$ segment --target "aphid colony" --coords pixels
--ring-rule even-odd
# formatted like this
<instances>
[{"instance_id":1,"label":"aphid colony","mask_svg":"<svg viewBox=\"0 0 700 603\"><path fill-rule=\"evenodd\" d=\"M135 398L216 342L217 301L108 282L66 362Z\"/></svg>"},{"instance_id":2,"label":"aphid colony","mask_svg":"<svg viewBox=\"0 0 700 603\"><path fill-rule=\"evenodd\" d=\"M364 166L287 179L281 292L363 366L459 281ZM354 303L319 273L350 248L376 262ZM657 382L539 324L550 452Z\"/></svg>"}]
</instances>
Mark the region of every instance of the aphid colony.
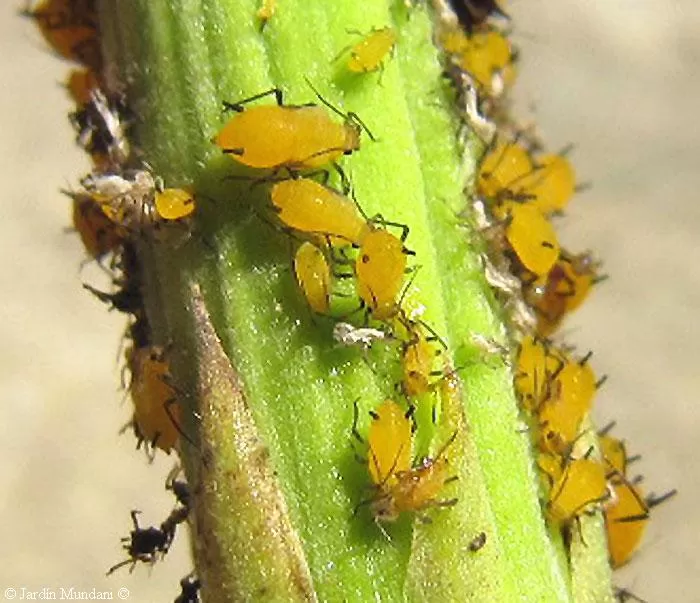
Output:
<instances>
[{"instance_id":1,"label":"aphid colony","mask_svg":"<svg viewBox=\"0 0 700 603\"><path fill-rule=\"evenodd\" d=\"M133 415L126 427L133 429L139 447L143 446L151 459L157 448L167 453L178 447L181 433L180 412L175 389L170 377L167 346L155 344L142 299L142 272L137 246L147 240L157 242L168 237L168 232L189 233L189 218L196 208L192 192L178 188L166 188L147 166L128 166L131 149L126 138L131 117L121 92L107 91L103 80L96 3L92 0L44 0L23 12L35 21L50 47L64 59L78 64L70 73L66 87L77 108L69 117L76 130L76 141L92 158L94 171L82 179L79 187L65 192L73 201L73 226L82 241L89 259L96 261L111 274L113 292L103 292L85 283L85 288L106 304L129 317L124 354L127 381L124 385L133 403ZM136 509L131 512L133 531L121 541L128 558L109 569L108 574L127 564L132 571L137 562L153 563L167 553L174 540L178 526L187 520L189 512L189 486L172 473L165 485L175 496L178 503L159 526L141 527ZM181 592L175 600L181 603L197 603L200 581L190 574L181 581Z\"/></svg>"},{"instance_id":2,"label":"aphid colony","mask_svg":"<svg viewBox=\"0 0 700 603\"><path fill-rule=\"evenodd\" d=\"M343 114L317 94L322 105L285 105L279 89L225 107L236 112L214 138L214 143L238 164L266 171L257 184L269 184L269 201L266 208L275 226L298 243L292 257L297 284L311 311L334 320L333 337L339 344L367 351L375 342L397 344L399 353L399 391L406 405L388 399L373 411L368 437L366 461L373 486L371 499L362 502L377 522L393 522L403 511L423 513L431 508L451 506L456 500L441 498L442 486L449 481L447 449L454 435L436 456L413 460L413 429L410 420L418 397L432 394L437 384L450 373L436 364L444 343L425 322L412 318L403 300L411 283L409 258L415 254L405 246L410 233L407 226L388 221L382 216L368 217L353 196L349 182L336 160L360 149L361 130L374 137L355 113ZM327 186L328 172L309 172L332 164L341 176L343 191ZM274 95L276 103L245 106L267 95ZM340 293L336 296L338 280L354 283ZM365 443L357 429L357 417L352 431L358 441ZM333 119L333 113L343 118L342 123ZM319 173L323 178L322 183L313 178ZM271 131L283 132L273 138Z\"/></svg>"},{"instance_id":3,"label":"aphid colony","mask_svg":"<svg viewBox=\"0 0 700 603\"><path fill-rule=\"evenodd\" d=\"M604 510L612 567L626 563L641 541L651 509L675 493L643 496L638 477L629 477L626 445L603 430L593 446L587 424L595 394L605 379L596 377L590 365L591 356L550 340L566 316L580 306L594 285L604 278L591 253L569 253L559 242L550 218L563 212L578 187L566 152L546 153L531 132L517 131L503 118L504 96L514 79L517 54L506 34L490 18L508 18L496 0L453 0L438 37L459 92L475 88L481 111L503 129L490 142L479 167L475 195L483 232L494 253L484 260L492 284L513 313L514 334L521 336L513 384L528 422L542 482L544 513L550 523L570 533L583 514ZM376 522L391 522L408 512L427 522L433 509L448 508L459 502L445 493L447 484L457 478L450 473L449 450L460 434L455 432L437 447L437 453L414 460L415 409L418 401L435 395L439 385L452 376L445 341L413 312L405 298L416 269L407 226L364 213L338 160L360 150L363 135L375 138L357 114L340 112L312 88L319 102L301 105L285 105L281 90L274 89L234 103L223 103L230 116L211 142L238 165L258 171L256 183L268 186L267 212L275 226L295 242L292 263L300 294L313 312L332 321L335 342L366 353L376 342L396 346L400 366L396 399L386 399L371 411L366 437L361 436L357 401L351 434L364 447L370 494L355 510L367 507ZM75 0L45 0L26 14L34 18L53 50L82 67L71 72L67 88L78 107L71 116L80 146L91 155L95 169L69 195L73 200L73 223L90 258L112 270L113 293L84 286L101 300L130 317L125 358L130 380L126 386L134 406L130 426L151 457L158 448L167 453L181 445L181 410L170 374L167 343L155 343L143 304L138 246L142 243L180 245L183 237L171 238L170 233L190 234L197 203L193 190L166 186L146 165L131 165L127 132L131 117L120 93L106 90L102 80L95 3ZM136 510L131 512L133 530L122 542L128 558L111 567L108 574L125 565L154 562L171 548L178 525L188 519L189 486L171 476L166 483L179 503L159 526L141 528ZM346 58L345 69L359 76L382 69L398 40L392 27L373 30L337 56ZM200 581L192 575L183 578L178 602L198 602ZM274 17L277 2L264 0L256 16L262 26ZM340 174L339 189L328 185L330 166ZM484 532L475 540L474 551L484 546ZM467 107L467 119L479 117Z\"/></svg>"},{"instance_id":4,"label":"aphid colony","mask_svg":"<svg viewBox=\"0 0 700 603\"><path fill-rule=\"evenodd\" d=\"M466 94L464 112L467 120L477 125L479 110L499 128L488 144L477 173L474 207L491 252L484 258L490 283L507 308L511 308L513 329L520 342L515 365L514 385L531 434L542 481L544 513L550 523L570 534L584 514L602 510L605 518L610 559L613 569L625 564L639 545L652 508L674 495L676 491L644 497L639 485L641 477L630 478L625 443L603 430L596 441L588 426L595 395L606 378L597 378L591 367L591 353L579 355L573 347L552 341L564 319L584 302L594 285L605 278L590 252L572 253L561 246L551 220L563 212L579 187L566 150L548 154L534 132L516 127L510 119L504 119L505 94L515 75L514 63L517 56L504 32L496 27L488 16L505 17L504 9L492 0L484 2L454 0L450 3L462 27L455 27L453 15L444 16L444 25L439 37L447 57L447 71L460 89L475 88L479 98L478 107L471 107Z\"/></svg>"}]
</instances>

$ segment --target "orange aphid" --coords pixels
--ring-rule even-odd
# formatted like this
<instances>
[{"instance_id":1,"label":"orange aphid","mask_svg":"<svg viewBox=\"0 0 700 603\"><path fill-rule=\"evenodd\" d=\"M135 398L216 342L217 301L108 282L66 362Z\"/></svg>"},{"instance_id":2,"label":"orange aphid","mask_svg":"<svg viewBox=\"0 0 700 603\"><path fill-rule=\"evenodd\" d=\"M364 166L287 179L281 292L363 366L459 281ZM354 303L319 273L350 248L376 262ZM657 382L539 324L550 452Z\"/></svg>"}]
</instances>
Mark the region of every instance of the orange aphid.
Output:
<instances>
[{"instance_id":1,"label":"orange aphid","mask_svg":"<svg viewBox=\"0 0 700 603\"><path fill-rule=\"evenodd\" d=\"M494 208L494 214L500 219L504 221L504 231L506 240L515 257L523 268L539 277L548 274L558 259L560 252L560 248L554 227L544 215L534 207L514 201L506 201Z\"/></svg>"},{"instance_id":2,"label":"orange aphid","mask_svg":"<svg viewBox=\"0 0 700 603\"><path fill-rule=\"evenodd\" d=\"M590 411L598 383L586 357L578 361L566 359L561 367L555 374L549 394L536 411L540 426L539 443L541 451L559 454L565 454L578 435L580 424Z\"/></svg>"},{"instance_id":3,"label":"orange aphid","mask_svg":"<svg viewBox=\"0 0 700 603\"><path fill-rule=\"evenodd\" d=\"M567 524L583 513L607 499L609 495L605 469L600 462L586 458L569 460L558 478L553 483L546 505L546 512L550 521L559 524Z\"/></svg>"},{"instance_id":4,"label":"orange aphid","mask_svg":"<svg viewBox=\"0 0 700 603\"><path fill-rule=\"evenodd\" d=\"M383 229L374 229L362 239L355 265L355 275L357 279L357 287L358 295L373 317L378 320L387 320L395 316L399 309L397 300L403 286L407 263L407 255L413 254L405 247L402 239Z\"/></svg>"},{"instance_id":5,"label":"orange aphid","mask_svg":"<svg viewBox=\"0 0 700 603\"><path fill-rule=\"evenodd\" d=\"M91 100L91 92L99 87L99 81L95 72L87 68L74 69L70 72L66 87L71 97L79 107L88 104Z\"/></svg>"},{"instance_id":6,"label":"orange aphid","mask_svg":"<svg viewBox=\"0 0 700 603\"><path fill-rule=\"evenodd\" d=\"M82 195L78 193L69 193L73 200L73 225L79 236L89 256L94 259L99 260L107 254L117 250L123 243L126 233L103 213L99 205L88 195Z\"/></svg>"},{"instance_id":7,"label":"orange aphid","mask_svg":"<svg viewBox=\"0 0 700 603\"><path fill-rule=\"evenodd\" d=\"M322 250L309 242L304 242L297 250L294 260L294 268L297 281L309 305L313 311L322 314L327 314L330 306L331 272L325 256Z\"/></svg>"},{"instance_id":8,"label":"orange aphid","mask_svg":"<svg viewBox=\"0 0 700 603\"><path fill-rule=\"evenodd\" d=\"M645 499L639 486L630 483L625 479L612 479L615 494L614 501L605 510L605 521L608 540L608 548L612 567L617 568L627 563L639 547L650 517L650 509L660 504L676 494L675 490L670 491L659 497L650 496Z\"/></svg>"},{"instance_id":9,"label":"orange aphid","mask_svg":"<svg viewBox=\"0 0 700 603\"><path fill-rule=\"evenodd\" d=\"M44 38L56 53L65 58L82 64L98 72L102 64L100 45L98 37L98 21L95 2L84 0L43 0L35 8L26 10L25 14L35 20Z\"/></svg>"},{"instance_id":10,"label":"orange aphid","mask_svg":"<svg viewBox=\"0 0 700 603\"><path fill-rule=\"evenodd\" d=\"M526 299L535 310L537 314L537 333L542 336L548 336L556 330L566 316L580 306L587 297L593 285L603 279L598 272L600 264L594 260L589 253L582 253L575 256L562 249L559 257L549 272L529 285L524 290Z\"/></svg>"},{"instance_id":11,"label":"orange aphid","mask_svg":"<svg viewBox=\"0 0 700 603\"><path fill-rule=\"evenodd\" d=\"M169 366L166 360L163 348L156 346L149 346L140 348L129 348L126 353L127 363L131 372L131 381L129 389L134 406L133 426L138 438L168 453L176 444L180 435L179 422L179 406L175 403L175 393L168 381L169 375Z\"/></svg>"},{"instance_id":12,"label":"orange aphid","mask_svg":"<svg viewBox=\"0 0 700 603\"><path fill-rule=\"evenodd\" d=\"M371 229L355 202L333 189L307 178L282 180L273 186L270 194L272 203L279 219L283 224L295 230L309 234L318 234L326 236L331 244L339 246L354 244L359 245Z\"/></svg>"},{"instance_id":13,"label":"orange aphid","mask_svg":"<svg viewBox=\"0 0 700 603\"><path fill-rule=\"evenodd\" d=\"M282 90L274 89L236 103L225 103L226 108L239 112L227 122L214 139L214 143L237 162L252 168L300 170L323 166L359 149L361 122L354 113L342 113L317 94L322 103L345 119L340 123L331 118L327 109L316 105L283 105ZM245 109L244 104L263 97L273 93L277 101L276 105L259 105Z\"/></svg>"},{"instance_id":14,"label":"orange aphid","mask_svg":"<svg viewBox=\"0 0 700 603\"><path fill-rule=\"evenodd\" d=\"M412 425L410 419L410 412L405 411L394 401L387 399L371 414L372 418L368 436L368 468L372 481L380 490L393 487L396 483L396 474L410 470L412 454Z\"/></svg>"},{"instance_id":15,"label":"orange aphid","mask_svg":"<svg viewBox=\"0 0 700 603\"><path fill-rule=\"evenodd\" d=\"M449 464L445 453L458 434L455 432L434 458L425 457L417 466L405 471L397 472L393 477L393 483L379 489L376 496L371 502L370 509L376 521L391 522L397 520L401 513L408 512L420 513L432 508L445 508L457 504L457 498L439 500L438 496L444 485L454 479L449 473Z\"/></svg>"}]
</instances>

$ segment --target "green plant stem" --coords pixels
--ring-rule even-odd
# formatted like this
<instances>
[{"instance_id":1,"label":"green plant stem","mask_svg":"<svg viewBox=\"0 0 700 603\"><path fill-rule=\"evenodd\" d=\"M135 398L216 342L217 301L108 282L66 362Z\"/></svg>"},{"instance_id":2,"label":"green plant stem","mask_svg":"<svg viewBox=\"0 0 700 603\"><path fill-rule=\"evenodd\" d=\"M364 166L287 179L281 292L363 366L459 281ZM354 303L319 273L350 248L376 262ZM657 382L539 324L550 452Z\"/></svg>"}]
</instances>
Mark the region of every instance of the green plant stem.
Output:
<instances>
[{"instance_id":1,"label":"green plant stem","mask_svg":"<svg viewBox=\"0 0 700 603\"><path fill-rule=\"evenodd\" d=\"M476 334L508 345L502 314L485 280L480 257L484 246L477 230L455 216L469 204L462 191L482 149L464 156L456 134L460 127L443 81L428 8L383 0L280 0L278 11L262 31L255 17L259 0L137 0L127 3L103 0L100 9L108 66L117 73L138 116L134 143L169 187L194 183L199 195L198 218L190 241L181 246L147 240L141 245L148 316L159 342L172 344L172 371L183 395L184 429L193 443L182 441L182 455L195 500L193 515L195 564L203 578L205 600L444 601L570 601L601 601L600 592L611 592L601 527L584 518L586 543L573 558L573 584L562 540L551 536L543 519L529 441L519 419L509 363L498 357L482 358L471 337ZM227 119L221 112L221 100L238 100L277 86L284 90L287 104L315 102L305 77L333 104L358 113L377 138L343 162L360 203L369 216L378 213L410 227L408 242L420 267L406 302L425 307L424 319L446 340L461 386L418 403L419 438L434 451L456 430L459 436L450 450L450 463L459 479L443 495L460 499L455 508L434 512L428 525L405 518L388 528L388 541L365 512L353 514L369 483L366 467L355 463L350 434L353 400L358 399L363 414L395 391L393 382L369 368L358 351L333 346L331 321L312 316L298 292L290 266L291 241L258 217L267 200L267 188L223 179L241 171L209 141ZM356 39L349 30L367 31L388 25L396 28L400 39L382 74L349 75L331 58ZM392 362L396 347L374 353L380 362ZM483 531L487 545L471 552L470 544ZM437 428L429 420L432 403L440 404ZM578 570L597 559L593 574Z\"/></svg>"}]
</instances>

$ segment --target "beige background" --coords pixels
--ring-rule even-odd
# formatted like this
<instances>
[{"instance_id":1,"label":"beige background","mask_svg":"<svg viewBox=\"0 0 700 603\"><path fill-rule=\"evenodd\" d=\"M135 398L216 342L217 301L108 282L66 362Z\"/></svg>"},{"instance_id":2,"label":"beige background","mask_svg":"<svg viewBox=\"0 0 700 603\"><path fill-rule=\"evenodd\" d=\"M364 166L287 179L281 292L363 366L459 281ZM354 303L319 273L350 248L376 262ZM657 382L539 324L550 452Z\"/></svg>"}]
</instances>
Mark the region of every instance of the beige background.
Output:
<instances>
[{"instance_id":1,"label":"beige background","mask_svg":"<svg viewBox=\"0 0 700 603\"><path fill-rule=\"evenodd\" d=\"M696 459L700 429L698 359L700 328L694 312L700 308L700 179L696 165L700 157L696 108L700 86L693 70L700 57L700 5L692 0L511 0L517 28L514 38L524 51L518 90L525 116L532 102L547 140L554 149L576 142L574 157L581 181L591 181L594 188L576 198L562 226L562 239L572 250L591 248L599 252L611 277L568 325L571 340L595 351L595 368L611 376L599 398L600 420L618 419L618 429L645 458L638 466L654 491L678 486L681 495L656 513L641 553L616 579L651 602L700 600L700 513ZM2 147L0 221L1 337L0 396L6 415L0 426L0 560L0 598L6 587L106 589L130 588L132 601L172 601L179 578L190 569L184 540L179 538L165 563L146 567L104 578L105 569L122 558L118 539L129 531L128 509L141 508L145 523L160 522L172 502L161 486L172 460L162 458L149 468L128 438L116 433L129 414L128 405L121 405L116 354L124 323L81 290L78 266L83 256L78 239L62 231L69 222L69 204L56 192L88 167L76 149L65 116L70 104L59 84L66 69L46 52L36 30L16 17L14 2L2 2L0 21L0 143Z\"/></svg>"}]
</instances>

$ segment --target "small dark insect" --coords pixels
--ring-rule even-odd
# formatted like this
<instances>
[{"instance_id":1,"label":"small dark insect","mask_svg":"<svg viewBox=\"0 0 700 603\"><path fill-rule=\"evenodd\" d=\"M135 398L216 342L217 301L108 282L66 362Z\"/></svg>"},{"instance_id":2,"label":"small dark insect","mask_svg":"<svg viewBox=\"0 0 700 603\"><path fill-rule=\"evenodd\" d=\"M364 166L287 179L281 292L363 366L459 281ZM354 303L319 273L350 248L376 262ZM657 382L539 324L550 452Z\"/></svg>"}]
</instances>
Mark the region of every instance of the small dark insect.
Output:
<instances>
[{"instance_id":1,"label":"small dark insect","mask_svg":"<svg viewBox=\"0 0 700 603\"><path fill-rule=\"evenodd\" d=\"M130 573L138 561L154 564L157 559L157 554L160 553L164 556L169 549L175 535L175 528L177 524L171 521L172 513L160 527L140 528L137 516L140 511L132 510L131 515L134 528L129 537L122 538L122 547L127 551L129 558L112 566L106 574L109 575L124 565L131 563Z\"/></svg>"},{"instance_id":2,"label":"small dark insect","mask_svg":"<svg viewBox=\"0 0 700 603\"><path fill-rule=\"evenodd\" d=\"M192 574L189 574L180 580L181 592L174 601L174 603L200 603L199 591L201 587L201 581Z\"/></svg>"},{"instance_id":3,"label":"small dark insect","mask_svg":"<svg viewBox=\"0 0 700 603\"><path fill-rule=\"evenodd\" d=\"M140 511L132 510L131 515L134 528L129 537L122 538L123 549L128 553L129 558L111 567L106 574L109 575L124 565L131 563L130 572L132 572L137 562L150 563L155 563L160 552L162 559L168 551L175 537L177 526L187 520L189 512L189 492L185 482L173 480L169 485L169 489L172 489L180 505L176 507L159 527L152 526L148 528L140 528L137 516ZM190 601L190 599L183 599L183 601Z\"/></svg>"},{"instance_id":4,"label":"small dark insect","mask_svg":"<svg viewBox=\"0 0 700 603\"><path fill-rule=\"evenodd\" d=\"M462 26L467 32L471 33L474 27L483 24L489 16L496 15L508 19L509 17L500 7L497 0L449 0L450 5Z\"/></svg>"},{"instance_id":5,"label":"small dark insect","mask_svg":"<svg viewBox=\"0 0 700 603\"><path fill-rule=\"evenodd\" d=\"M68 116L76 132L76 141L78 145L90 154L108 158L109 162L117 164L125 161L129 153L129 146L126 136L126 132L134 117L130 112L123 98L119 96L108 97L101 89L95 88L90 93L90 102Z\"/></svg>"},{"instance_id":6,"label":"small dark insect","mask_svg":"<svg viewBox=\"0 0 700 603\"><path fill-rule=\"evenodd\" d=\"M472 540L469 545L469 550L472 552L477 552L485 546L487 539L486 533L482 531L476 536Z\"/></svg>"}]
</instances>

